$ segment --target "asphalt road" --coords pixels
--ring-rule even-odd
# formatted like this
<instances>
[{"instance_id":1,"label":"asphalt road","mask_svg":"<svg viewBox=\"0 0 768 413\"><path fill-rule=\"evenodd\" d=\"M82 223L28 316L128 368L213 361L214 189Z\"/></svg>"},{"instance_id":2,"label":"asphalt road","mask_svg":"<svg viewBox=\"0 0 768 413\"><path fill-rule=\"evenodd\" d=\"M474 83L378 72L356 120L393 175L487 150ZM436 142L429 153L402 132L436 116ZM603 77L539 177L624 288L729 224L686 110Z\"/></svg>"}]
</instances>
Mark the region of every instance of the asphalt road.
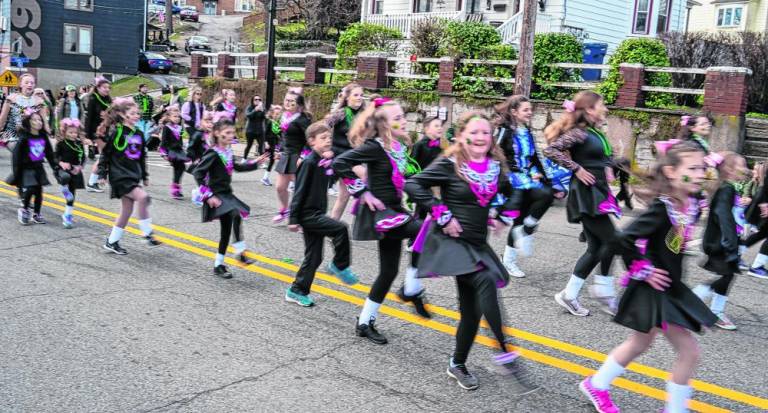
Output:
<instances>
[{"instance_id":1,"label":"asphalt road","mask_svg":"<svg viewBox=\"0 0 768 413\"><path fill-rule=\"evenodd\" d=\"M597 368L607 352L623 340L629 331L611 322L588 297L584 302L595 314L581 319L566 314L553 300L585 246L576 240L580 228L567 224L561 206L550 210L537 234L536 254L521 265L528 275L502 290L507 325L512 328L541 390L521 398L511 394L509 384L491 368L490 331L483 329L467 365L479 378L481 387L475 392L463 391L444 374L452 349L457 307L452 279L428 280L427 289L436 319L427 322L413 315L409 307L388 299L377 324L391 342L379 347L353 335L355 318L377 271L375 243L353 243L353 265L363 284L349 289L321 273L313 291L317 306L305 309L283 301L283 294L304 251L300 236L270 222L276 209L274 190L258 184L262 171L235 175L235 191L255 212L245 224L246 240L260 262L248 268L234 268L235 279L221 280L210 275L219 225L200 223L200 212L187 201L174 201L166 194L171 170L153 153L151 171L152 216L164 245L150 250L137 236L127 233L122 244L131 254L119 258L100 249L119 204L104 194L79 193L75 229L65 230L58 223L63 203L54 186L47 187L46 225L20 226L16 220L17 201L12 188L0 184L0 321L0 412L91 412L178 411L201 412L268 411L442 411L593 412L576 387L582 376ZM703 357L697 376L694 410L747 412L768 409L768 390L764 376L768 364L763 354L768 338L766 319L768 282L743 275L734 284L727 314L741 327L736 332L712 331L700 337ZM613 397L627 413L661 410L665 376L674 356L670 346L662 338L621 381ZM690 283L710 278L689 259ZM0 152L0 177L9 173L9 155ZM192 178L184 176L185 194L190 194ZM495 238L492 244L501 252L503 239Z\"/></svg>"}]
</instances>

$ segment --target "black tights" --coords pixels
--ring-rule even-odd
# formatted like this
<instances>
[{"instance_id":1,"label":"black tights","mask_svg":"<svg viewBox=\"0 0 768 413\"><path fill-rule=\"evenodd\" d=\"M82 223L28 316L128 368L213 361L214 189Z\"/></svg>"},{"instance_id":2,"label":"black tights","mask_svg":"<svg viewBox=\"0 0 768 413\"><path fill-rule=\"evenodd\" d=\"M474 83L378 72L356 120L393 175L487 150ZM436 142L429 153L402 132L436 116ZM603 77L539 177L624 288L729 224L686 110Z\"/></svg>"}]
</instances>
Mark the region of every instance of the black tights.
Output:
<instances>
[{"instance_id":1,"label":"black tights","mask_svg":"<svg viewBox=\"0 0 768 413\"><path fill-rule=\"evenodd\" d=\"M255 139L257 142L257 146L258 154L264 153L265 139L263 135L246 134L246 138L247 142L244 152L243 158L247 158L248 155L252 147Z\"/></svg>"},{"instance_id":2,"label":"black tights","mask_svg":"<svg viewBox=\"0 0 768 413\"><path fill-rule=\"evenodd\" d=\"M583 227L583 231L588 245L585 253L580 257L575 266L573 274L582 279L586 279L599 262L600 265L600 274L605 276L610 275L610 270L614 254L614 249L612 245L615 241L615 228L609 215L600 215L595 217L585 216L581 217Z\"/></svg>"},{"instance_id":3,"label":"black tights","mask_svg":"<svg viewBox=\"0 0 768 413\"><path fill-rule=\"evenodd\" d=\"M21 195L23 203L23 208L29 210L33 195L35 199L34 204L34 214L39 214L40 213L43 201L43 195L42 186L38 185L36 186L25 187L21 189Z\"/></svg>"},{"instance_id":4,"label":"black tights","mask_svg":"<svg viewBox=\"0 0 768 413\"><path fill-rule=\"evenodd\" d=\"M326 216L322 216L315 218L303 219L301 223L305 248L305 256L290 290L306 296L310 292L317 268L321 265L323 258L324 239L327 237L331 238L335 252L333 263L337 269L344 270L350 266L350 244L347 226L343 223Z\"/></svg>"},{"instance_id":5,"label":"black tights","mask_svg":"<svg viewBox=\"0 0 768 413\"><path fill-rule=\"evenodd\" d=\"M418 220L412 220L404 225L387 232L385 238L378 241L379 257L379 273L371 288L368 298L372 301L378 303L382 303L392 284L397 276L400 263L403 239L411 239L416 237L421 226L422 221ZM411 252L411 266L418 267L418 263L419 253Z\"/></svg>"},{"instance_id":6,"label":"black tights","mask_svg":"<svg viewBox=\"0 0 768 413\"><path fill-rule=\"evenodd\" d=\"M183 175L186 169L184 161L175 160L170 162L173 168L173 184L180 184Z\"/></svg>"},{"instance_id":7,"label":"black tights","mask_svg":"<svg viewBox=\"0 0 768 413\"><path fill-rule=\"evenodd\" d=\"M535 230L536 226L526 226L524 223L525 218L529 216L539 221L547 211L554 201L554 197L552 189L547 187L522 190L514 190L512 196L514 205L517 205L520 213L519 217L514 222L512 227L524 225L524 232L528 235L532 235ZM512 246L514 245L513 231L509 230L507 245Z\"/></svg>"},{"instance_id":8,"label":"black tights","mask_svg":"<svg viewBox=\"0 0 768 413\"><path fill-rule=\"evenodd\" d=\"M766 239L762 244L760 248L759 253L764 255L768 255L768 227L761 227L758 232L752 234L744 241L743 245L750 247L760 241Z\"/></svg>"},{"instance_id":9,"label":"black tights","mask_svg":"<svg viewBox=\"0 0 768 413\"><path fill-rule=\"evenodd\" d=\"M220 239L218 249L218 254L225 255L229 245L229 241L234 229L234 238L236 242L243 241L241 227L242 219L238 211L232 211L219 217L220 223Z\"/></svg>"},{"instance_id":10,"label":"black tights","mask_svg":"<svg viewBox=\"0 0 768 413\"><path fill-rule=\"evenodd\" d=\"M477 334L481 318L484 316L498 342L502 352L508 352L503 331L502 314L499 303L498 294L495 283L488 275L481 271L456 277L458 293L460 314L461 315L456 335L456 346L453 358L453 363L464 364Z\"/></svg>"},{"instance_id":11,"label":"black tights","mask_svg":"<svg viewBox=\"0 0 768 413\"><path fill-rule=\"evenodd\" d=\"M732 283L735 276L732 272L727 274L721 274L719 279L710 284L710 287L714 293L724 296L728 295L729 288Z\"/></svg>"}]
</instances>

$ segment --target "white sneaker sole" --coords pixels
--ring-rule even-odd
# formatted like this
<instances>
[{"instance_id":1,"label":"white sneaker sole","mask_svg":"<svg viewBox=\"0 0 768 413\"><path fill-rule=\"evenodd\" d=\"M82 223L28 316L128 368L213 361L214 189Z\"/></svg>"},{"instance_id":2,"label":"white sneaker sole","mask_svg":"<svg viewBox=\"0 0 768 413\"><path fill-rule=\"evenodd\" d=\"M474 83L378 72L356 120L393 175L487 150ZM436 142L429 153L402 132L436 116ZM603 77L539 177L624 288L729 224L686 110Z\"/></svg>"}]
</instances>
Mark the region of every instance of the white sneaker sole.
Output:
<instances>
[{"instance_id":1,"label":"white sneaker sole","mask_svg":"<svg viewBox=\"0 0 768 413\"><path fill-rule=\"evenodd\" d=\"M726 326L719 324L715 323L717 324L714 325L721 329L728 331L733 331L737 330L737 326L734 325Z\"/></svg>"},{"instance_id":2,"label":"white sneaker sole","mask_svg":"<svg viewBox=\"0 0 768 413\"><path fill-rule=\"evenodd\" d=\"M511 277L518 278L522 278L526 277L526 275L523 271L518 268L511 269L511 268L505 265L505 268Z\"/></svg>"},{"instance_id":3,"label":"white sneaker sole","mask_svg":"<svg viewBox=\"0 0 768 413\"><path fill-rule=\"evenodd\" d=\"M750 271L748 274L753 277L760 279L768 279L768 275L763 275L755 273Z\"/></svg>"},{"instance_id":4,"label":"white sneaker sole","mask_svg":"<svg viewBox=\"0 0 768 413\"><path fill-rule=\"evenodd\" d=\"M302 307L309 308L307 307L311 307L315 304L306 305L297 300L286 295L285 297L285 301L287 302L294 303Z\"/></svg>"},{"instance_id":5,"label":"white sneaker sole","mask_svg":"<svg viewBox=\"0 0 768 413\"><path fill-rule=\"evenodd\" d=\"M559 293L554 296L554 298L557 304L564 308L571 314L575 316L581 317L585 317L589 315L589 311L587 310L586 314L581 314L572 310L570 306L563 300L560 293Z\"/></svg>"},{"instance_id":6,"label":"white sneaker sole","mask_svg":"<svg viewBox=\"0 0 768 413\"><path fill-rule=\"evenodd\" d=\"M466 386L460 381L458 379L455 375L451 373L449 369L447 369L446 372L449 377L457 381L458 386L466 390L471 390L469 391L476 390L479 386L477 385L473 386L475 387L467 386Z\"/></svg>"}]
</instances>

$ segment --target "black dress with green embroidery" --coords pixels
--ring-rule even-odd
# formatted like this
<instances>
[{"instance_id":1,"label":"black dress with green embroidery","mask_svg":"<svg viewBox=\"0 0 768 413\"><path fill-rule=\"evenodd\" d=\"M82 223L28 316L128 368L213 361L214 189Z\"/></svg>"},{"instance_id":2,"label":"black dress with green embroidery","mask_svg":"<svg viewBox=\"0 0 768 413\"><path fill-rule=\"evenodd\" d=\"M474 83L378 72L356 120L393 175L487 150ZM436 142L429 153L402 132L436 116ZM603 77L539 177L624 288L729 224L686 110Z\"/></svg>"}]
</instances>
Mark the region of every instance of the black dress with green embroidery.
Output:
<instances>
[{"instance_id":1,"label":"black dress with green embroidery","mask_svg":"<svg viewBox=\"0 0 768 413\"><path fill-rule=\"evenodd\" d=\"M686 140L693 143L697 145L705 154L705 155L709 155L710 153L710 148L708 142L702 137L696 134L693 134Z\"/></svg>"}]
</instances>

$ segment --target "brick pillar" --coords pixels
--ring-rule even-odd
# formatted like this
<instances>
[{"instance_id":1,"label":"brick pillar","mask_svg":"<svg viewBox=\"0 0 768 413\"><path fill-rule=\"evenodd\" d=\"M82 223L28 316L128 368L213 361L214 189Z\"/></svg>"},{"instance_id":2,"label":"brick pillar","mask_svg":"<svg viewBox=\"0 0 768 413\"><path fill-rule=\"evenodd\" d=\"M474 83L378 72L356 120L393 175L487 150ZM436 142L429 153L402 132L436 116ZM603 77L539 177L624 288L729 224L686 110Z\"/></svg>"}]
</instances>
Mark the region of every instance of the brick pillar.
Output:
<instances>
[{"instance_id":1,"label":"brick pillar","mask_svg":"<svg viewBox=\"0 0 768 413\"><path fill-rule=\"evenodd\" d=\"M262 52L257 54L256 60L257 72L257 80L267 80L268 60L268 56L266 52Z\"/></svg>"},{"instance_id":2,"label":"brick pillar","mask_svg":"<svg viewBox=\"0 0 768 413\"><path fill-rule=\"evenodd\" d=\"M622 63L619 70L623 80L623 84L618 91L618 95L616 101L616 106L632 108L644 106L644 97L641 89L644 85L644 65L638 64Z\"/></svg>"},{"instance_id":3,"label":"brick pillar","mask_svg":"<svg viewBox=\"0 0 768 413\"><path fill-rule=\"evenodd\" d=\"M386 88L388 84L387 71L387 54L379 52L361 52L357 58L357 83L365 88L372 89L379 89Z\"/></svg>"},{"instance_id":4,"label":"brick pillar","mask_svg":"<svg viewBox=\"0 0 768 413\"><path fill-rule=\"evenodd\" d=\"M748 93L748 78L752 74L751 70L746 68L726 67L712 67L707 69L704 90L704 110L716 115L742 116L746 113Z\"/></svg>"},{"instance_id":5,"label":"brick pillar","mask_svg":"<svg viewBox=\"0 0 768 413\"><path fill-rule=\"evenodd\" d=\"M196 52L191 55L191 59L190 78L202 78L207 76L207 68L201 66L207 62L207 57L202 54Z\"/></svg>"},{"instance_id":6,"label":"brick pillar","mask_svg":"<svg viewBox=\"0 0 768 413\"><path fill-rule=\"evenodd\" d=\"M437 86L437 91L440 93L444 93L449 94L453 92L453 82L455 75L457 61L450 57L441 57L439 65L439 74Z\"/></svg>"},{"instance_id":7,"label":"brick pillar","mask_svg":"<svg viewBox=\"0 0 768 413\"><path fill-rule=\"evenodd\" d=\"M216 71L216 76L226 78L234 78L234 70L229 67L234 64L234 57L229 55L228 53L218 53L218 61Z\"/></svg>"},{"instance_id":8,"label":"brick pillar","mask_svg":"<svg viewBox=\"0 0 768 413\"><path fill-rule=\"evenodd\" d=\"M324 83L325 74L320 72L319 69L323 67L323 59L321 58L322 54L318 53L307 53L305 61L305 74L304 83L311 84L320 84Z\"/></svg>"}]
</instances>

